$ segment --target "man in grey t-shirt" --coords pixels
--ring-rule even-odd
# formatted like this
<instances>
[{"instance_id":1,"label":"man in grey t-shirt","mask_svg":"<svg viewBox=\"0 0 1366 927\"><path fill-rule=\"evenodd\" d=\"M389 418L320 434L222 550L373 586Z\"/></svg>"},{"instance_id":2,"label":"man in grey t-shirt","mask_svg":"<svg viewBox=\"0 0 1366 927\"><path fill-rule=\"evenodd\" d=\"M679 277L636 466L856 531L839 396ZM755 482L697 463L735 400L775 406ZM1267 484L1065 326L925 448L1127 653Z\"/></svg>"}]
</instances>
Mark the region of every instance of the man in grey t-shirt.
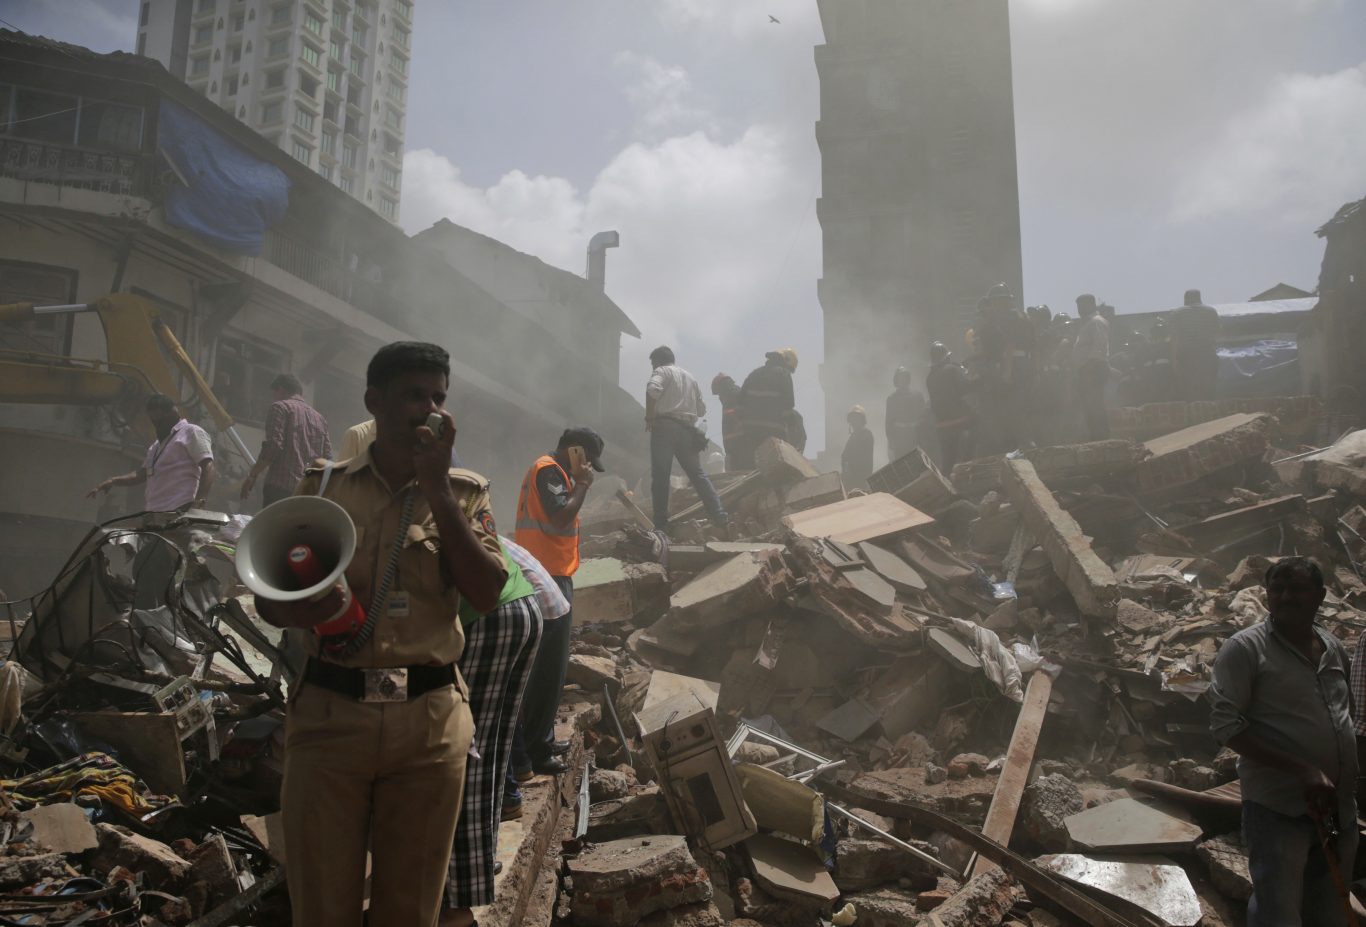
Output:
<instances>
[{"instance_id":1,"label":"man in grey t-shirt","mask_svg":"<svg viewBox=\"0 0 1366 927\"><path fill-rule=\"evenodd\" d=\"M1351 665L1344 645L1313 621L1326 594L1322 573L1316 562L1299 556L1278 560L1266 573L1269 619L1235 634L1222 646L1215 663L1211 690L1211 731L1218 740L1238 752L1243 804L1243 834L1253 885L1247 920L1248 927L1286 927L1346 924L1344 901L1337 893L1329 868L1334 861L1350 882L1358 837L1355 795L1357 761L1349 682ZM1335 832L1339 835L1325 844L1320 835Z\"/></svg>"}]
</instances>

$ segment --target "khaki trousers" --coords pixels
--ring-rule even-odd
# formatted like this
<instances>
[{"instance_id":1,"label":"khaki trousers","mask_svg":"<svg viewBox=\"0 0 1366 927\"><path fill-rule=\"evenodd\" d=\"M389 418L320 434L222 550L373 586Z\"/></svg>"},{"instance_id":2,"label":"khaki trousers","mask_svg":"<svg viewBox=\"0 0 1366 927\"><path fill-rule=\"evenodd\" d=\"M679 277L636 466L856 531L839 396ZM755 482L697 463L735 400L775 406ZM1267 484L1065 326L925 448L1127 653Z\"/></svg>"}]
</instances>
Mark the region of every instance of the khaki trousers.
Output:
<instances>
[{"instance_id":1,"label":"khaki trousers","mask_svg":"<svg viewBox=\"0 0 1366 927\"><path fill-rule=\"evenodd\" d=\"M474 729L469 708L456 687L446 686L404 703L361 703L314 685L305 685L287 710L282 805L288 885L295 927L361 927L367 848L372 852L369 927L429 927L437 922L463 791L467 755Z\"/></svg>"}]
</instances>

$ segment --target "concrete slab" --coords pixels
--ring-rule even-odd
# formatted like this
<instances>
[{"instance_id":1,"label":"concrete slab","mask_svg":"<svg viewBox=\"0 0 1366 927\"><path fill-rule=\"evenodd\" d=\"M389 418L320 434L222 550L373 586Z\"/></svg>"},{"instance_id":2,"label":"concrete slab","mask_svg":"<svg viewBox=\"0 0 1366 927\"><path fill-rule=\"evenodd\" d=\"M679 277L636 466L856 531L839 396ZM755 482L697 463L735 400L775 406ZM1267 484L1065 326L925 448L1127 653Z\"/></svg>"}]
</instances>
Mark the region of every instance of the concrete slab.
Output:
<instances>
[{"instance_id":1,"label":"concrete slab","mask_svg":"<svg viewBox=\"0 0 1366 927\"><path fill-rule=\"evenodd\" d=\"M1059 875L1073 883L1125 901L1142 909L1166 927L1196 927L1204 916L1199 900L1184 870L1171 860L1158 856L1116 859L1091 857L1079 854L1054 854L1040 857L1034 861L1042 868Z\"/></svg>"},{"instance_id":2,"label":"concrete slab","mask_svg":"<svg viewBox=\"0 0 1366 927\"><path fill-rule=\"evenodd\" d=\"M1174 807L1147 803L1131 798L1125 798L1089 809L1066 819L1065 824L1070 838L1078 847L1103 853L1120 854L1182 852L1190 850L1202 835L1202 830L1185 813Z\"/></svg>"},{"instance_id":3,"label":"concrete slab","mask_svg":"<svg viewBox=\"0 0 1366 927\"><path fill-rule=\"evenodd\" d=\"M781 551L738 554L705 570L673 595L667 616L675 630L698 629L717 627L771 604L790 577L783 568Z\"/></svg>"},{"instance_id":4,"label":"concrete slab","mask_svg":"<svg viewBox=\"0 0 1366 927\"><path fill-rule=\"evenodd\" d=\"M925 581L915 569L902 557L884 548L868 542L858 544L858 549L870 567L900 591L923 591L927 589Z\"/></svg>"},{"instance_id":5,"label":"concrete slab","mask_svg":"<svg viewBox=\"0 0 1366 927\"><path fill-rule=\"evenodd\" d=\"M20 813L20 818L32 827L30 840L33 845L45 851L67 854L77 854L95 848L99 843L94 827L84 812L76 805L68 802L40 806Z\"/></svg>"},{"instance_id":6,"label":"concrete slab","mask_svg":"<svg viewBox=\"0 0 1366 927\"><path fill-rule=\"evenodd\" d=\"M1047 484L1082 478L1107 478L1135 470L1145 452L1141 445L1128 440L1109 439L1101 441L1033 448L1023 451L1020 457L1033 463L1042 480ZM987 492L1001 488L1001 472L1005 462L1003 454L963 462L955 466L952 472L953 483L959 492L970 499L981 499Z\"/></svg>"},{"instance_id":7,"label":"concrete slab","mask_svg":"<svg viewBox=\"0 0 1366 927\"><path fill-rule=\"evenodd\" d=\"M759 886L780 900L798 896L832 904L840 895L839 889L815 852L802 844L765 834L749 838L743 844L751 859Z\"/></svg>"},{"instance_id":8,"label":"concrete slab","mask_svg":"<svg viewBox=\"0 0 1366 927\"><path fill-rule=\"evenodd\" d=\"M1143 448L1150 454L1138 467L1135 474L1137 488L1143 494L1178 488L1264 454L1275 422L1269 414L1238 413L1191 426L1144 442Z\"/></svg>"},{"instance_id":9,"label":"concrete slab","mask_svg":"<svg viewBox=\"0 0 1366 927\"><path fill-rule=\"evenodd\" d=\"M800 536L816 539L826 537L849 544L886 537L934 522L932 517L887 493L871 493L783 517L782 524Z\"/></svg>"},{"instance_id":10,"label":"concrete slab","mask_svg":"<svg viewBox=\"0 0 1366 927\"><path fill-rule=\"evenodd\" d=\"M816 722L817 727L847 742L853 742L868 732L880 719L879 713L860 699L855 698L850 700L827 714Z\"/></svg>"},{"instance_id":11,"label":"concrete slab","mask_svg":"<svg viewBox=\"0 0 1366 927\"><path fill-rule=\"evenodd\" d=\"M1062 508L1028 460L1009 460L1002 472L1003 487L1011 501L1021 512L1023 522L1047 555L1050 563L1084 615L1097 618L1113 618L1119 597L1118 583L1112 570L1092 549L1090 541L1074 518Z\"/></svg>"},{"instance_id":12,"label":"concrete slab","mask_svg":"<svg viewBox=\"0 0 1366 927\"><path fill-rule=\"evenodd\" d=\"M653 608L656 614L663 610L668 599L669 585L667 573L661 565L653 563L627 563L611 557L584 559L574 578L574 612L576 624L613 623L629 621Z\"/></svg>"},{"instance_id":13,"label":"concrete slab","mask_svg":"<svg viewBox=\"0 0 1366 927\"><path fill-rule=\"evenodd\" d=\"M923 450L917 448L871 474L868 479L868 487L876 492L884 492L892 494L920 510L936 515L942 513L957 498L954 485L946 478Z\"/></svg>"},{"instance_id":14,"label":"concrete slab","mask_svg":"<svg viewBox=\"0 0 1366 927\"><path fill-rule=\"evenodd\" d=\"M982 663L975 653L957 636L942 628L932 628L926 634L928 648L940 657L952 668L962 673L975 674L982 671Z\"/></svg>"},{"instance_id":15,"label":"concrete slab","mask_svg":"<svg viewBox=\"0 0 1366 927\"><path fill-rule=\"evenodd\" d=\"M814 466L793 446L777 438L769 438L759 444L755 452L755 460L757 468L764 478L776 486L784 486L810 479L820 475Z\"/></svg>"},{"instance_id":16,"label":"concrete slab","mask_svg":"<svg viewBox=\"0 0 1366 927\"><path fill-rule=\"evenodd\" d=\"M815 507L841 501L847 498L841 475L838 471L832 471L802 481L789 487L784 496L785 513L793 513Z\"/></svg>"}]
</instances>

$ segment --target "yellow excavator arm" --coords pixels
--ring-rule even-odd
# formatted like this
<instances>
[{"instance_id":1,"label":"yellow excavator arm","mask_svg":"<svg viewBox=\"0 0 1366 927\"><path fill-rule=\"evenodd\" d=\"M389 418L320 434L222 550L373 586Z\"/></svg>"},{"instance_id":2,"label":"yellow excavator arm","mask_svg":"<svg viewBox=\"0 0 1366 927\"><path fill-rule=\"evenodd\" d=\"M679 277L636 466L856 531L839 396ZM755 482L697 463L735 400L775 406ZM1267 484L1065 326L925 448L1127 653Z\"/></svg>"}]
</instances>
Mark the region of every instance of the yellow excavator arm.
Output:
<instances>
[{"instance_id":1,"label":"yellow excavator arm","mask_svg":"<svg viewBox=\"0 0 1366 927\"><path fill-rule=\"evenodd\" d=\"M0 325L26 322L44 315L96 312L106 335L108 362L26 352L0 351L0 402L105 404L128 399L130 391L146 394L157 392L176 397L178 389L172 366L164 359L169 355L221 432L227 435L237 449L253 466L256 460L238 434L233 419L223 407L185 350L151 302L133 294L117 293L87 304L40 306L25 302L0 305ZM146 431L146 424L139 423L139 431Z\"/></svg>"}]
</instances>

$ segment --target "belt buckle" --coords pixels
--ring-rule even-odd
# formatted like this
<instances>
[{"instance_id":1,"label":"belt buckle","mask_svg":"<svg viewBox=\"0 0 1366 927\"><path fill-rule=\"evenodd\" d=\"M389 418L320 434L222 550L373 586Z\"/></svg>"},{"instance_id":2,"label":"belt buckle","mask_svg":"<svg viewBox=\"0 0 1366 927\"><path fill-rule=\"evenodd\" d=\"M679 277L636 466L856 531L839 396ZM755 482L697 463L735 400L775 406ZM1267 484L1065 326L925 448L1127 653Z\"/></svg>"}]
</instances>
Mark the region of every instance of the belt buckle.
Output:
<instances>
[{"instance_id":1,"label":"belt buckle","mask_svg":"<svg viewBox=\"0 0 1366 927\"><path fill-rule=\"evenodd\" d=\"M360 701L366 703L399 703L408 701L408 668L368 668L363 670L364 678L364 693Z\"/></svg>"}]
</instances>

